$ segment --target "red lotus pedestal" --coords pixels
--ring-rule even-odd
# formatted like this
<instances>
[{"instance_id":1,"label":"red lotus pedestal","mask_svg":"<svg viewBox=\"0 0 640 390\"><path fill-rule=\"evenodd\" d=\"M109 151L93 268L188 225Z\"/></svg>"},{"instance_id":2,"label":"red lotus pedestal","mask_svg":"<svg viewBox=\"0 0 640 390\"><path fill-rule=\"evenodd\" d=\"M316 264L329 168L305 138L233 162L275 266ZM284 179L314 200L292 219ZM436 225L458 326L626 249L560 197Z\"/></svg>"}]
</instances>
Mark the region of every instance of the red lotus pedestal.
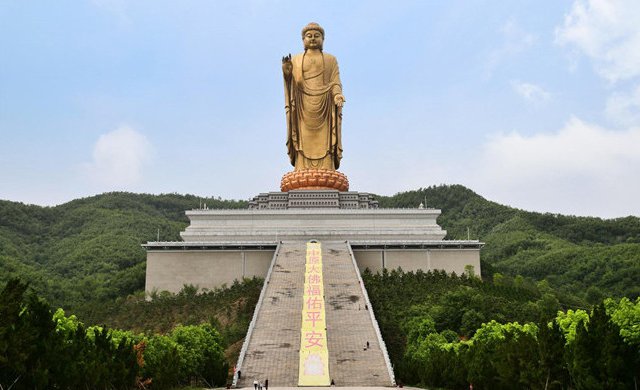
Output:
<instances>
[{"instance_id":1,"label":"red lotus pedestal","mask_svg":"<svg viewBox=\"0 0 640 390\"><path fill-rule=\"evenodd\" d=\"M349 190L349 183L347 177L342 173L337 171L325 169L306 169L302 170L298 170L286 173L282 178L281 183L281 192L287 192L293 190L337 190L343 192Z\"/></svg>"}]
</instances>

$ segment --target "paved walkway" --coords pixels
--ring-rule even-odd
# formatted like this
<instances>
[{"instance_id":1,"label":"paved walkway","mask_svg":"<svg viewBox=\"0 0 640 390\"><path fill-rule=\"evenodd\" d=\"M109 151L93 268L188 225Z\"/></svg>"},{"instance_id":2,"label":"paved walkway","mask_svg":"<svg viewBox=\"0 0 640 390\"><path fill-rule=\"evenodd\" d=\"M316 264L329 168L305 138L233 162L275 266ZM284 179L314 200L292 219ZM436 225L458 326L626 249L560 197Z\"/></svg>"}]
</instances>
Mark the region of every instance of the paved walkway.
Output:
<instances>
[{"instance_id":1,"label":"paved walkway","mask_svg":"<svg viewBox=\"0 0 640 390\"><path fill-rule=\"evenodd\" d=\"M360 385L377 386L390 386L391 382L381 349L365 301L356 271L349 252L348 244L344 242L322 242L323 255L328 347L329 347L330 374L332 379L341 386L356 386ZM369 341L369 348L365 347Z\"/></svg>"},{"instance_id":2,"label":"paved walkway","mask_svg":"<svg viewBox=\"0 0 640 390\"><path fill-rule=\"evenodd\" d=\"M238 380L237 387L251 388L254 380L263 381L267 378L272 385L296 386L298 382L299 355L302 300L306 250L306 242L282 244L278 254L258 317L241 370L243 376Z\"/></svg>"},{"instance_id":3,"label":"paved walkway","mask_svg":"<svg viewBox=\"0 0 640 390\"><path fill-rule=\"evenodd\" d=\"M339 387L365 385L383 387L392 384L360 285L357 272L352 262L347 243L343 242L322 242L322 251L329 365L330 376ZM261 381L268 379L271 389L297 388L298 375L301 319L306 248L306 242L291 242L281 244L253 333L241 368L242 376L236 387L252 388L254 379ZM373 390L377 387L366 387Z\"/></svg>"}]
</instances>

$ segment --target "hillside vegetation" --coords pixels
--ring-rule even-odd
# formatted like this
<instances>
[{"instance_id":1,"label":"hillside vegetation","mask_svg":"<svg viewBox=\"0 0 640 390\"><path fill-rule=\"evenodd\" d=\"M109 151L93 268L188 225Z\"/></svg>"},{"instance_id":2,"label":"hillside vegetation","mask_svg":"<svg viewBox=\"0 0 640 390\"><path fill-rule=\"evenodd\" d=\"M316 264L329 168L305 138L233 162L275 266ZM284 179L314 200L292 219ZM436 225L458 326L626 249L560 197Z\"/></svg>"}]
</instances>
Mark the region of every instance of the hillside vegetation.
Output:
<instances>
[{"instance_id":1,"label":"hillside vegetation","mask_svg":"<svg viewBox=\"0 0 640 390\"><path fill-rule=\"evenodd\" d=\"M468 231L471 239L478 239L486 243L481 253L483 276L490 277L497 272L513 277L519 275L539 281L546 280L552 286L567 294L574 294L591 304L597 303L604 297L626 297L635 298L640 295L640 218L632 216L605 220L600 218L567 216L557 214L529 212L501 205L487 200L462 185L432 187L398 194L391 197L378 197L381 207L416 207L426 199L428 207L442 209L442 214L437 222L447 231L447 239L466 239Z\"/></svg>"},{"instance_id":2,"label":"hillside vegetation","mask_svg":"<svg viewBox=\"0 0 640 390\"><path fill-rule=\"evenodd\" d=\"M148 241L155 241L159 230L160 240L169 241L179 240L179 234L189 223L183 211L196 208L203 202L210 208L246 208L246 202L232 201L173 194L157 195L122 193L108 193L76 200L54 207L42 207L0 200L0 282L5 282L14 276L28 282L53 305L68 309L94 302L112 301L144 289L145 267L145 251L140 245Z\"/></svg>"},{"instance_id":3,"label":"hillside vegetation","mask_svg":"<svg viewBox=\"0 0 640 390\"><path fill-rule=\"evenodd\" d=\"M86 325L74 315L67 317L62 308L53 312L45 301L17 279L11 279L0 290L0 389L28 390L39 389L120 389L124 390L141 389L167 390L192 385L211 387L222 387L228 382L229 362L223 351L227 341L213 324L201 321L193 325L176 325L163 334L153 333L138 333L109 328L102 325Z\"/></svg>"},{"instance_id":4,"label":"hillside vegetation","mask_svg":"<svg viewBox=\"0 0 640 390\"><path fill-rule=\"evenodd\" d=\"M483 282L472 274L447 276L444 272L410 273L394 270L375 275L365 271L364 280L400 382L448 388L467 388L470 382L477 388L626 388L639 377L640 269L640 218L630 217L609 220L528 212L490 202L463 186L435 186L386 197L378 197L381 207L416 207L426 199L428 206L443 210L438 221L450 239L478 239L486 243L481 255ZM234 364L263 283L260 279L245 280L198 296L196 286L187 286L178 294L157 293L150 302L144 296L145 253L140 244L156 240L179 240L179 232L189 224L183 210L197 208L202 201L212 208L245 208L246 202L172 194L162 195L108 193L52 207L42 207L0 200L0 288L5 296L0 299L0 386L21 377L18 388L48 387L77 388L77 383L94 383L94 387L132 388L134 382L158 389L190 384L225 383L225 370ZM109 368L112 372L94 372L87 363L121 355L128 364ZM11 279L16 277L28 283L34 291L25 293L27 287ZM73 375L62 376L63 367L76 367ZM78 316L65 317L59 306ZM68 359L55 359L62 352Z\"/></svg>"},{"instance_id":5,"label":"hillside vegetation","mask_svg":"<svg viewBox=\"0 0 640 390\"><path fill-rule=\"evenodd\" d=\"M0 282L15 276L27 281L53 305L74 310L90 302L107 302L144 290L145 253L140 244L155 240L159 229L161 241L179 240L179 232L189 224L184 212L206 202L209 208L245 208L246 202L172 194L157 195L122 193L108 193L76 200L54 207L43 207L0 200ZM438 222L447 232L447 239L467 239L467 234L486 243L481 256L484 278L491 278L496 272L506 276L500 279L502 283L522 283L517 275L537 281L546 280L552 287L591 303L596 303L604 297L640 296L640 218L630 217L606 220L592 217L579 217L529 212L491 202L461 185L442 185L397 194L391 197L377 196L381 207L416 207L426 199L428 206L443 210Z\"/></svg>"},{"instance_id":6,"label":"hillside vegetation","mask_svg":"<svg viewBox=\"0 0 640 390\"><path fill-rule=\"evenodd\" d=\"M571 304L544 282L533 284L524 282L521 286L508 286L482 281L474 277L449 275L439 271L410 273L395 270L374 275L366 271L363 278L395 371L398 382L430 387L467 390L471 384L478 389L632 389L640 375L640 298L634 302L625 297L617 301L609 298L595 306L593 310L569 309Z\"/></svg>"}]
</instances>

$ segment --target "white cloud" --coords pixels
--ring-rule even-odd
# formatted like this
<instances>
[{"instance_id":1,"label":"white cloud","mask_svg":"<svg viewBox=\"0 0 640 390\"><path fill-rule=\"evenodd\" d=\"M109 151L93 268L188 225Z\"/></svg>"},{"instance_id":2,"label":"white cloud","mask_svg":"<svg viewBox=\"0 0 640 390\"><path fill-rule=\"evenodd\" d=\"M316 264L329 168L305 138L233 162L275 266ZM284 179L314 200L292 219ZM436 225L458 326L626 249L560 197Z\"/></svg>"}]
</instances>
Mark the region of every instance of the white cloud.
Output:
<instances>
[{"instance_id":1,"label":"white cloud","mask_svg":"<svg viewBox=\"0 0 640 390\"><path fill-rule=\"evenodd\" d=\"M535 104L539 104L548 101L550 97L550 93L541 87L535 84L515 80L510 83L512 87L516 93L526 100Z\"/></svg>"},{"instance_id":2,"label":"white cloud","mask_svg":"<svg viewBox=\"0 0 640 390\"><path fill-rule=\"evenodd\" d=\"M625 126L636 126L640 125L640 84L635 89L628 93L619 92L613 94L608 98L606 106L606 113L609 118L619 124Z\"/></svg>"},{"instance_id":3,"label":"white cloud","mask_svg":"<svg viewBox=\"0 0 640 390\"><path fill-rule=\"evenodd\" d=\"M528 175L540 178L540 187L533 190L540 194L553 195L554 191L562 198L571 193L569 206L576 214L585 214L588 207L603 211L593 213L604 216L640 215L640 182L637 171L640 165L640 85L631 90L626 89L640 76L640 4L637 0L575 0L561 27L556 28L556 44L573 46L575 54L584 54L590 59L598 75L608 81L613 90L606 103L605 113L609 119L626 130L612 131L573 118L558 134L544 135L526 138L501 139L498 144L511 142L524 155L514 161L513 166L524 169L533 166L524 147L545 150L545 160L538 166L550 170L547 178L540 169ZM510 168L510 174L516 174Z\"/></svg>"},{"instance_id":4,"label":"white cloud","mask_svg":"<svg viewBox=\"0 0 640 390\"><path fill-rule=\"evenodd\" d=\"M503 41L501 45L490 53L487 65L487 71L489 76L498 65L507 59L524 51L535 43L537 39L535 35L526 31L513 19L509 19L502 27L500 31L503 37Z\"/></svg>"},{"instance_id":5,"label":"white cloud","mask_svg":"<svg viewBox=\"0 0 640 390\"><path fill-rule=\"evenodd\" d=\"M513 51L520 51L532 45L536 41L536 36L526 31L516 23L515 19L510 19L502 26L501 31L504 36L506 41L505 46L509 48Z\"/></svg>"},{"instance_id":6,"label":"white cloud","mask_svg":"<svg viewBox=\"0 0 640 390\"><path fill-rule=\"evenodd\" d=\"M86 172L95 183L114 189L122 189L137 184L143 178L143 169L152 159L153 149L151 144L144 135L127 126L123 125L112 131L101 135L94 146L93 153L93 161L85 166Z\"/></svg>"},{"instance_id":7,"label":"white cloud","mask_svg":"<svg viewBox=\"0 0 640 390\"><path fill-rule=\"evenodd\" d=\"M597 72L603 77L612 82L629 79L640 75L640 2L636 0L575 0L571 10L565 17L564 24L556 29L556 42L560 44L570 44L575 46L594 61Z\"/></svg>"},{"instance_id":8,"label":"white cloud","mask_svg":"<svg viewBox=\"0 0 640 390\"><path fill-rule=\"evenodd\" d=\"M608 217L624 216L629 214L640 215L640 182L638 172L640 165L640 127L624 131L613 131L573 118L557 133L524 136L514 133L497 136L491 139L485 146L472 182L479 192L491 199L522 208L540 211L559 212L581 215L598 215Z\"/></svg>"}]
</instances>

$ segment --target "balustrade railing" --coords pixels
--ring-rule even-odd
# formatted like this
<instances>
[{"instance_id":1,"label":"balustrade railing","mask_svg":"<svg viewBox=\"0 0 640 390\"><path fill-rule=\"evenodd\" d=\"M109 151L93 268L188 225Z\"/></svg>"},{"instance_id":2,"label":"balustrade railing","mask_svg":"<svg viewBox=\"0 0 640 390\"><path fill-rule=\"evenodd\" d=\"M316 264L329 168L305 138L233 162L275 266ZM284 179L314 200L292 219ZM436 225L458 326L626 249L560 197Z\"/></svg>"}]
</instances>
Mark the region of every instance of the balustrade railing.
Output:
<instances>
[{"instance_id":1,"label":"balustrade railing","mask_svg":"<svg viewBox=\"0 0 640 390\"><path fill-rule=\"evenodd\" d=\"M244 341L235 367L232 383L233 388L237 386L238 379L238 372L241 372L244 359L257 321L258 315L262 305L270 279L274 265L280 250L281 242L278 242L275 252L272 258L271 263L266 276L264 282L257 304Z\"/></svg>"},{"instance_id":2,"label":"balustrade railing","mask_svg":"<svg viewBox=\"0 0 640 390\"><path fill-rule=\"evenodd\" d=\"M386 364L391 382L391 387L396 385L393 367L390 360L388 352L380 331L379 326L375 317L373 309L367 292L353 253L350 243L347 241L346 243L349 250L349 253L359 281L365 301L366 306L367 305L369 314L374 327L375 332Z\"/></svg>"}]
</instances>

